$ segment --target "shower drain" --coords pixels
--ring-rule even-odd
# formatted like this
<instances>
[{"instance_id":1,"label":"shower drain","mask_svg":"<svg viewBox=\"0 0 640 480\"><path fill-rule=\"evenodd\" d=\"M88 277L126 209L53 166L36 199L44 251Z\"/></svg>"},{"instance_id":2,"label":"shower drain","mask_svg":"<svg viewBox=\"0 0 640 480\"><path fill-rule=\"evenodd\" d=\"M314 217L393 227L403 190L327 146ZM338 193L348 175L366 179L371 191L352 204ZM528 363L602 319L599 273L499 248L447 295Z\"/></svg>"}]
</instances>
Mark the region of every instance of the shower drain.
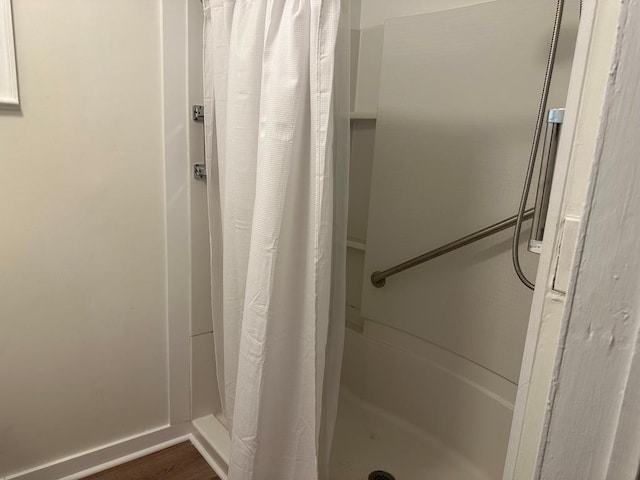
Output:
<instances>
[{"instance_id":1,"label":"shower drain","mask_svg":"<svg viewBox=\"0 0 640 480\"><path fill-rule=\"evenodd\" d=\"M391 474L387 472L383 471L375 471L371 473L370 473L368 477L368 480L395 480L395 477Z\"/></svg>"}]
</instances>

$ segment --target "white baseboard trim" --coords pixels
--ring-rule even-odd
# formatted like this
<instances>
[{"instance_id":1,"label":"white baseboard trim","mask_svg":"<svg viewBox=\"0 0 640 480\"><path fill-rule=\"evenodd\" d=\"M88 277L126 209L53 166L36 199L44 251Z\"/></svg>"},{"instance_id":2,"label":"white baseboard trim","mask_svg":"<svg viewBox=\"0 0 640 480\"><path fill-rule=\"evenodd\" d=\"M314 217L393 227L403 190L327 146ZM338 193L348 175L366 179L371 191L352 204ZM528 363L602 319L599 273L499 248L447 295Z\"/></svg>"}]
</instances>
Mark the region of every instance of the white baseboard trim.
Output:
<instances>
[{"instance_id":1,"label":"white baseboard trim","mask_svg":"<svg viewBox=\"0 0 640 480\"><path fill-rule=\"evenodd\" d=\"M172 426L165 426L114 442L45 464L32 469L5 477L0 480L77 480L150 454L185 441L190 441L220 478L222 480L227 480L228 455L229 445L228 435L222 435L227 430L212 414L194 421Z\"/></svg>"},{"instance_id":2,"label":"white baseboard trim","mask_svg":"<svg viewBox=\"0 0 640 480\"><path fill-rule=\"evenodd\" d=\"M191 422L185 422L179 425L165 426L95 448L39 466L35 468L5 477L4 480L76 480L92 474L135 459L192 438L191 431Z\"/></svg>"}]
</instances>

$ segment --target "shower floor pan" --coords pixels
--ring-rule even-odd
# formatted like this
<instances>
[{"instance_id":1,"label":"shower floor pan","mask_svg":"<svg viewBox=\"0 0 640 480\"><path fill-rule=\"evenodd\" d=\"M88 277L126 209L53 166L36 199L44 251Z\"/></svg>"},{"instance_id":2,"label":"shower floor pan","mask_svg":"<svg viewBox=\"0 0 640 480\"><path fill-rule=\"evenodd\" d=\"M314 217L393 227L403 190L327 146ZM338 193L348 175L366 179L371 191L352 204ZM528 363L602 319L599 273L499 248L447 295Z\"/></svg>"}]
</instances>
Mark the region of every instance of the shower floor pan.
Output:
<instances>
[{"instance_id":1,"label":"shower floor pan","mask_svg":"<svg viewBox=\"0 0 640 480\"><path fill-rule=\"evenodd\" d=\"M490 480L487 476L462 457L447 448L432 437L409 424L367 404L343 389L341 390L338 417L331 459L331 480L366 480L371 472L379 470L389 472L398 480Z\"/></svg>"}]
</instances>

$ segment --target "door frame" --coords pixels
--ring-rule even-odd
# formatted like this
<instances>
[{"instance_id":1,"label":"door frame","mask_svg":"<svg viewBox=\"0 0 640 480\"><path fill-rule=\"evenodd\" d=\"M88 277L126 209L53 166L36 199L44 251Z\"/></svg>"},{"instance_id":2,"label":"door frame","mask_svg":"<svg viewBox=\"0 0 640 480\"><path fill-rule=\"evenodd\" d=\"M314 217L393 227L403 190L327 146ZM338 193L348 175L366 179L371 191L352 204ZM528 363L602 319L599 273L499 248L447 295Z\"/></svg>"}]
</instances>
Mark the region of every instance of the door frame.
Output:
<instances>
[{"instance_id":1,"label":"door frame","mask_svg":"<svg viewBox=\"0 0 640 480\"><path fill-rule=\"evenodd\" d=\"M638 340L640 317L635 309L640 304L640 248L623 248L637 243L640 231L640 215L633 215L635 194L630 186L635 181L640 185L640 174L636 166L640 151L640 142L635 141L632 111L640 112L638 85L640 69L632 59L640 50L640 32L632 26L639 21L640 9L638 3L621 0L593 0L585 2L576 47L567 103L567 112L559 147L555 178L546 226L545 248L540 260L523 359L503 479L548 478L629 478L632 473L637 476L640 463L639 433L637 399L640 395ZM568 220L579 221L577 237L562 238ZM557 289L558 273L568 277L567 288Z\"/></svg>"}]
</instances>

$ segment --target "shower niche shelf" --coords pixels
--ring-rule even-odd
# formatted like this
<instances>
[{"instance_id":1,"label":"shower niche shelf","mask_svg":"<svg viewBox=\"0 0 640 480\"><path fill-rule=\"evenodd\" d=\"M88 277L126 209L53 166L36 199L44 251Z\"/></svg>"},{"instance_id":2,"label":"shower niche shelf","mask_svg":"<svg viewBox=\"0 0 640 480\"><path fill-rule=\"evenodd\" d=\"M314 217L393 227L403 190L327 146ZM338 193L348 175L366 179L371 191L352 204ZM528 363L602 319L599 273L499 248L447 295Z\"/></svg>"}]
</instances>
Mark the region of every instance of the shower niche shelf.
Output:
<instances>
[{"instance_id":1,"label":"shower niche shelf","mask_svg":"<svg viewBox=\"0 0 640 480\"><path fill-rule=\"evenodd\" d=\"M351 121L361 120L365 120L374 121L377 119L377 112L351 111L350 116Z\"/></svg>"},{"instance_id":2,"label":"shower niche shelf","mask_svg":"<svg viewBox=\"0 0 640 480\"><path fill-rule=\"evenodd\" d=\"M352 238L348 238L346 244L348 248L356 250L363 251L363 253L366 249L366 243L363 241L358 239Z\"/></svg>"}]
</instances>

